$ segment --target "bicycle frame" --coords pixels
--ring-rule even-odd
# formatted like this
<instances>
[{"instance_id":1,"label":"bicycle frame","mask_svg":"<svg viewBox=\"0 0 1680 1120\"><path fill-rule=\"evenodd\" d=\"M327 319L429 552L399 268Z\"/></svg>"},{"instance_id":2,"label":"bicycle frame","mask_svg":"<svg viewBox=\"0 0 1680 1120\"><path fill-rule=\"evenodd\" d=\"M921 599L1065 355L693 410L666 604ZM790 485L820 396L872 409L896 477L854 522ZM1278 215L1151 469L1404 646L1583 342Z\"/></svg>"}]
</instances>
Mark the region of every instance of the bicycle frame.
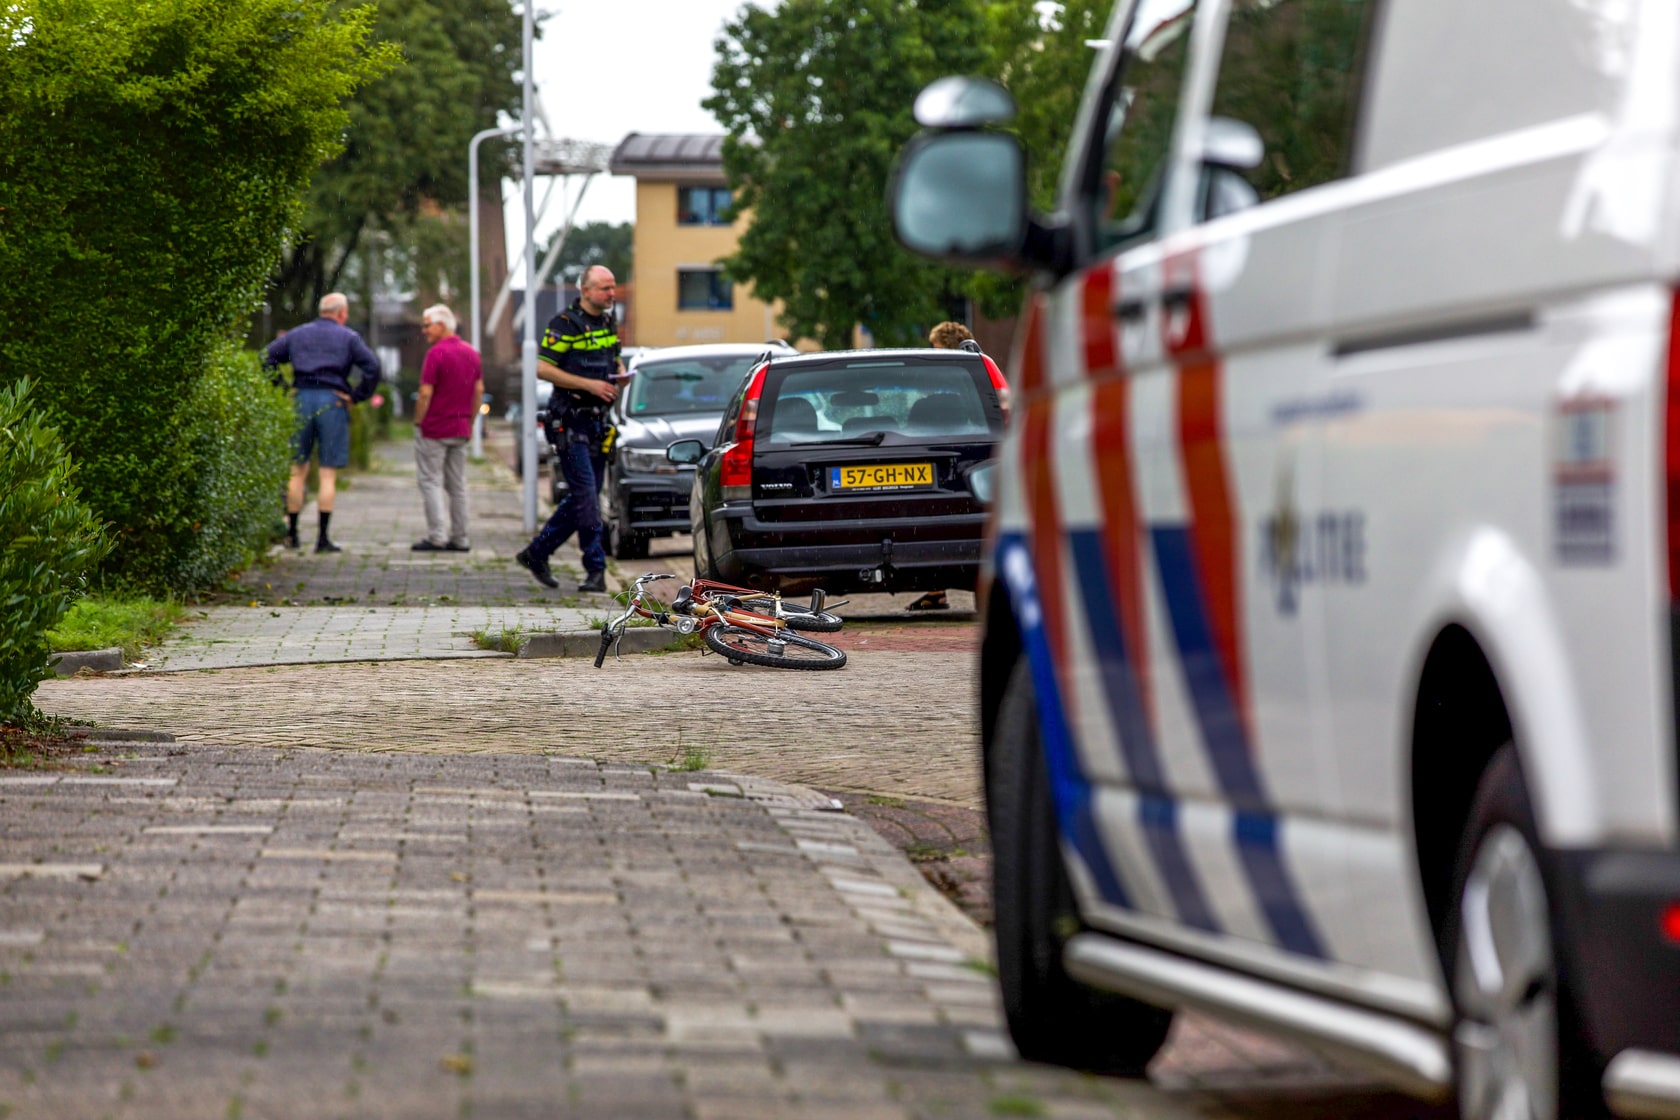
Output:
<instances>
[{"instance_id":1,"label":"bicycle frame","mask_svg":"<svg viewBox=\"0 0 1680 1120\"><path fill-rule=\"evenodd\" d=\"M727 623L770 636L792 628L780 617L780 595L722 584L712 584L691 600L692 605L686 613L677 611L648 591L648 585L662 580L680 578L670 573L646 573L636 579L629 590L625 609L617 618L603 625L601 646L595 662L597 668L603 664L607 650L612 647L615 659L622 659L617 648L629 621L636 617L648 618L661 628L685 635L696 634L713 625ZM735 596L727 593L737 591L754 598L773 597L777 614L772 616L735 608ZM711 582L695 580L685 585L692 589L697 584Z\"/></svg>"}]
</instances>

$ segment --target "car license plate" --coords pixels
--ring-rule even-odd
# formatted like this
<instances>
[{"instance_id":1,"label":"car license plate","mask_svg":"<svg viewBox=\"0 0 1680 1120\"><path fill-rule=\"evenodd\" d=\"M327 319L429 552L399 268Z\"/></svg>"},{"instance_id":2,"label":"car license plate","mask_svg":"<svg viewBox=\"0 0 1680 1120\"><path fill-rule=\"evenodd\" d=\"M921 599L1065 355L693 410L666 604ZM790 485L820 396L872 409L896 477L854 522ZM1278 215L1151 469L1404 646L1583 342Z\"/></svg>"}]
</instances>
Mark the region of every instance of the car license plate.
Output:
<instances>
[{"instance_id":1,"label":"car license plate","mask_svg":"<svg viewBox=\"0 0 1680 1120\"><path fill-rule=\"evenodd\" d=\"M829 473L829 490L834 491L893 490L932 488L935 482L932 463L911 463L831 467Z\"/></svg>"}]
</instances>

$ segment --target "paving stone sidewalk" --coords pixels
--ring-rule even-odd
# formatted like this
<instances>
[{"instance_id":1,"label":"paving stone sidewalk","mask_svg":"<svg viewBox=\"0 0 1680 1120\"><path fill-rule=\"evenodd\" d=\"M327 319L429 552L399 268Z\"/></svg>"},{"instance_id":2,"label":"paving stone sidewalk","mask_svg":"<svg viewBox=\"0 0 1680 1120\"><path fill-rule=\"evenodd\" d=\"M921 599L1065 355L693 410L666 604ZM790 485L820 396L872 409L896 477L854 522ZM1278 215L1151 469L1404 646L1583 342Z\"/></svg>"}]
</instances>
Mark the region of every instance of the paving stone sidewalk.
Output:
<instances>
[{"instance_id":1,"label":"paving stone sidewalk","mask_svg":"<svg viewBox=\"0 0 1680 1120\"><path fill-rule=\"evenodd\" d=\"M861 1118L1137 1115L1148 1088L1012 1062L979 935L876 834L807 790L741 776L621 767L537 755L451 757L122 744L82 758L77 770L0 774L0 1021L0 1112L9 1117L362 1117Z\"/></svg>"}]
</instances>

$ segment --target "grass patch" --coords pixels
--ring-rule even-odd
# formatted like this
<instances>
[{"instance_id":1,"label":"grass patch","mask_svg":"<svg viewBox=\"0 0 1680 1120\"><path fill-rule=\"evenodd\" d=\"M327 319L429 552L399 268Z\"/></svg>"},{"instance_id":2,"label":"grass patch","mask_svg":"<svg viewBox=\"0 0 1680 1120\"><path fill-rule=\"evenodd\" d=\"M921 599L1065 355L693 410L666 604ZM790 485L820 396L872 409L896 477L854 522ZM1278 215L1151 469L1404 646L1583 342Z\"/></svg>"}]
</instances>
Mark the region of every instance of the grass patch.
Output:
<instances>
[{"instance_id":1,"label":"grass patch","mask_svg":"<svg viewBox=\"0 0 1680 1120\"><path fill-rule=\"evenodd\" d=\"M902 798L880 795L869 795L866 799L866 804L897 809L904 809L907 802Z\"/></svg>"},{"instance_id":2,"label":"grass patch","mask_svg":"<svg viewBox=\"0 0 1680 1120\"><path fill-rule=\"evenodd\" d=\"M470 631L470 637L476 647L482 649L517 654L522 640L522 632L521 628L504 626L498 629L483 628Z\"/></svg>"},{"instance_id":3,"label":"grass patch","mask_svg":"<svg viewBox=\"0 0 1680 1120\"><path fill-rule=\"evenodd\" d=\"M1032 1097L1020 1094L1005 1094L993 1098L989 1103L989 1112L994 1116L1021 1117L1045 1117L1047 1113L1043 1103Z\"/></svg>"},{"instance_id":4,"label":"grass patch","mask_svg":"<svg viewBox=\"0 0 1680 1120\"><path fill-rule=\"evenodd\" d=\"M171 633L185 612L185 608L178 602L141 596L90 595L74 603L59 624L45 634L52 652L82 651L120 647L127 659L137 658L143 647L161 641Z\"/></svg>"}]
</instances>

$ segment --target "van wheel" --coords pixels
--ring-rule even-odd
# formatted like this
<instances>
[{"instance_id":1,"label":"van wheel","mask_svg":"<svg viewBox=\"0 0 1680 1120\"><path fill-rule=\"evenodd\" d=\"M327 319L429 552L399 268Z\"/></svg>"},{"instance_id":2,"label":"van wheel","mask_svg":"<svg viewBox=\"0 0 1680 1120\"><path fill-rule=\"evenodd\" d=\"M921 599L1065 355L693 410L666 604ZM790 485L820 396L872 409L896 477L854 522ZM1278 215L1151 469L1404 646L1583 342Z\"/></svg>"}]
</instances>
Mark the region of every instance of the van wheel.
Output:
<instances>
[{"instance_id":1,"label":"van wheel","mask_svg":"<svg viewBox=\"0 0 1680 1120\"><path fill-rule=\"evenodd\" d=\"M1002 999L1010 1032L1023 1058L1120 1076L1139 1076L1165 1042L1173 1012L1082 984L1067 973L1062 962L1063 945L1080 926L1072 891L1061 857L1031 678L1024 657L1015 664L999 713L987 781L987 806L993 844L995 932Z\"/></svg>"},{"instance_id":2,"label":"van wheel","mask_svg":"<svg viewBox=\"0 0 1680 1120\"><path fill-rule=\"evenodd\" d=\"M1446 917L1442 940L1454 1007L1453 1048L1462 1120L1555 1120L1560 1116L1603 1115L1584 1050L1571 1042L1573 1032L1552 933L1552 914L1532 812L1514 744L1507 743L1495 753L1479 782L1454 869L1453 908Z\"/></svg>"}]
</instances>

